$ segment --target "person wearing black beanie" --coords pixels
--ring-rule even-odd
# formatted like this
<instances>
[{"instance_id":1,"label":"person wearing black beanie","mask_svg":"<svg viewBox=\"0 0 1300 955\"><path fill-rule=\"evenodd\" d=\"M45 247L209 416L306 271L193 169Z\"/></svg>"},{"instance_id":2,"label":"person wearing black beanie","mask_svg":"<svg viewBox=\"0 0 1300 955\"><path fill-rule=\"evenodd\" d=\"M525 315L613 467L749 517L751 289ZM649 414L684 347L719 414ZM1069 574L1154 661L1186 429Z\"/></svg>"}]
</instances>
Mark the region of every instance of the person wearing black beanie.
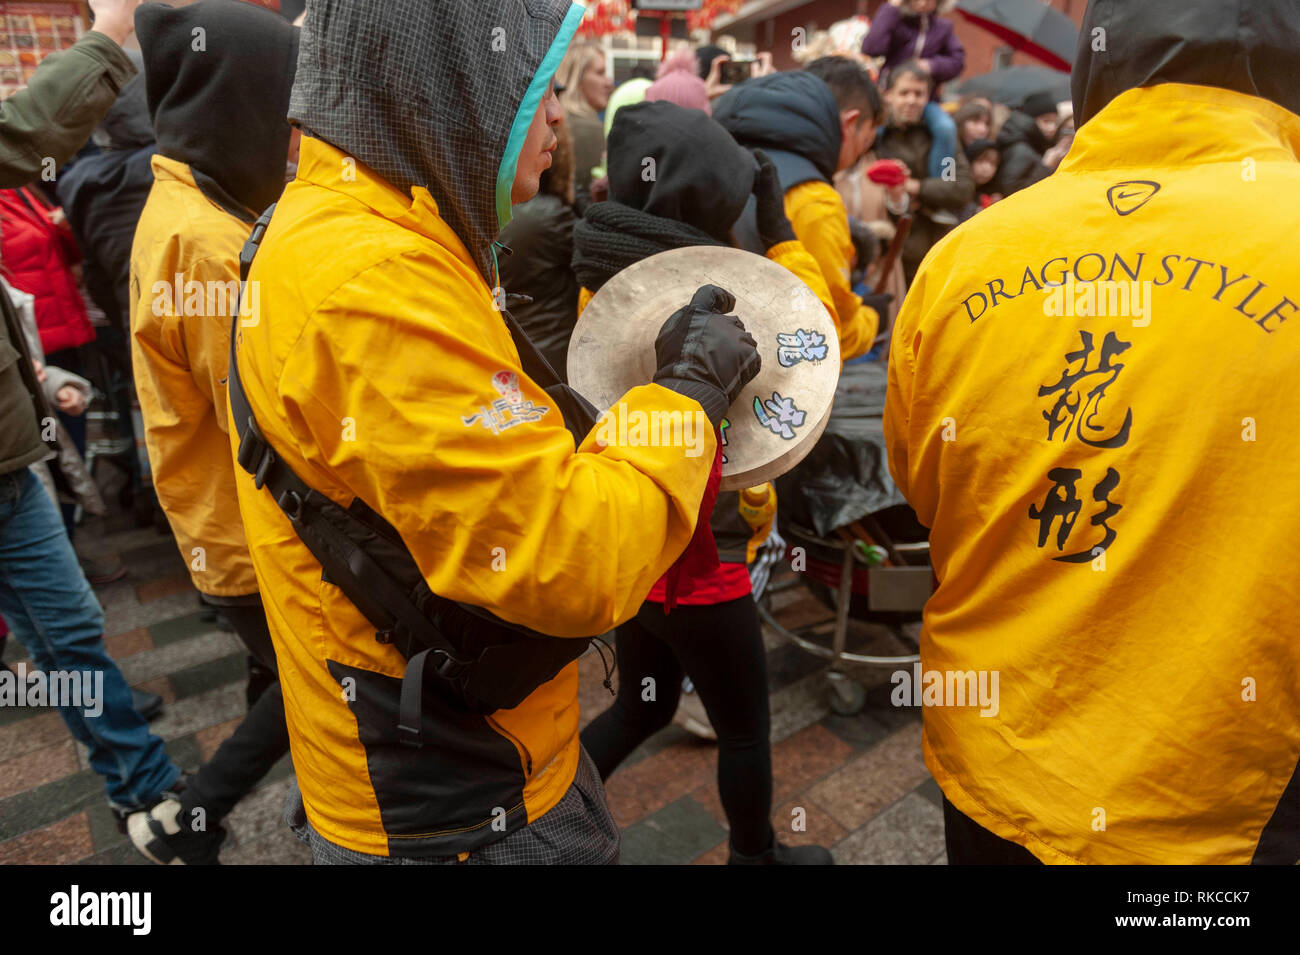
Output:
<instances>
[{"instance_id":1,"label":"person wearing black beanie","mask_svg":"<svg viewBox=\"0 0 1300 955\"><path fill-rule=\"evenodd\" d=\"M1002 155L1002 162L997 176L995 192L1009 195L1050 175L1059 159L1044 161L1049 149L1055 144L1060 126L1057 104L1049 92L1040 92L1029 96L1021 106L1008 117L998 134L997 143Z\"/></svg>"},{"instance_id":2,"label":"person wearing black beanie","mask_svg":"<svg viewBox=\"0 0 1300 955\"><path fill-rule=\"evenodd\" d=\"M635 748L672 720L680 702L688 716L694 704L681 699L682 676L689 676L708 715L695 716L695 723L711 723L719 745L718 786L731 831L730 864L820 864L832 862L828 850L817 846L787 847L776 841L769 819L772 793L769 711L764 645L746 563L768 535L766 526L756 530L741 516L739 491L720 493L709 521L720 562L715 571L688 579L670 616L665 614L666 586L659 580L636 616L616 629L616 652L623 672L651 676L661 690L649 703L640 697L641 680L621 679L617 700L582 731L581 738L603 780L613 773ZM659 252L690 246L736 246L732 231L752 195L757 199L757 229L768 258L798 274L830 308L831 299L816 263L797 239L787 217L775 165L766 154L741 147L724 128L701 111L658 100L621 108L611 127L608 146L609 201L591 204L574 230L574 270L584 287L579 308L617 272Z\"/></svg>"},{"instance_id":3,"label":"person wearing black beanie","mask_svg":"<svg viewBox=\"0 0 1300 955\"><path fill-rule=\"evenodd\" d=\"M147 98L159 148L152 161L154 181L137 228L131 256L131 335L134 371L155 489L202 602L221 608L256 663L274 672L276 659L238 507L228 433L226 384L231 327L239 285L239 254L258 216L280 196L298 136L286 119L296 65L299 31L271 11L232 0L201 0L184 8L150 3L137 11L136 25L145 64ZM215 864L225 833L220 821L289 749L283 695L278 680L259 696L243 722L189 781L180 796L129 816L124 824L134 846L157 863ZM245 322L255 321L259 293L253 282L238 305Z\"/></svg>"}]
</instances>

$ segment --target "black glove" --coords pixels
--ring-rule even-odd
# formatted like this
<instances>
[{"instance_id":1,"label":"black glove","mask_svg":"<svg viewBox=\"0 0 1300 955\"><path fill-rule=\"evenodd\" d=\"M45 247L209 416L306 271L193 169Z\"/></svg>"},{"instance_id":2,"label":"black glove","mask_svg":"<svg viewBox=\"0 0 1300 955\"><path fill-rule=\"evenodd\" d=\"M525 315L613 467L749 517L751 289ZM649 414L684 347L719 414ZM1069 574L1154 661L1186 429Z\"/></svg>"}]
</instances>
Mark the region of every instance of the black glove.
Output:
<instances>
[{"instance_id":1,"label":"black glove","mask_svg":"<svg viewBox=\"0 0 1300 955\"><path fill-rule=\"evenodd\" d=\"M761 364L755 341L736 316L727 314L736 305L732 294L717 286L707 285L699 288L688 305L674 313L661 328L655 344L657 367L654 382L698 401L716 428L742 389L758 372Z\"/></svg>"},{"instance_id":2,"label":"black glove","mask_svg":"<svg viewBox=\"0 0 1300 955\"><path fill-rule=\"evenodd\" d=\"M862 303L875 311L882 321L887 319L894 296L888 293L881 293L862 296Z\"/></svg>"},{"instance_id":3,"label":"black glove","mask_svg":"<svg viewBox=\"0 0 1300 955\"><path fill-rule=\"evenodd\" d=\"M756 201L756 223L758 235L765 253L778 244L797 239L784 208L784 194L775 165L764 151L756 149L753 154L759 166L753 189Z\"/></svg>"}]
</instances>

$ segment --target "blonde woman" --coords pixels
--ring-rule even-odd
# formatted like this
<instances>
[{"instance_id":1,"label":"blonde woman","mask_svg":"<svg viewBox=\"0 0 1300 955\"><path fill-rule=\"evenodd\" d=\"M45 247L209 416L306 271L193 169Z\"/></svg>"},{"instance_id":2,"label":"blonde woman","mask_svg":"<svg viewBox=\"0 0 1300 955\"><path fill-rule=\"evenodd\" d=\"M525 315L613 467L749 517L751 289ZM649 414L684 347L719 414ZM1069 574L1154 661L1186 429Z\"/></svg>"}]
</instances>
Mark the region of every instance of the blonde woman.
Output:
<instances>
[{"instance_id":1,"label":"blonde woman","mask_svg":"<svg viewBox=\"0 0 1300 955\"><path fill-rule=\"evenodd\" d=\"M590 200L590 186L593 167L601 166L604 153L603 113L608 103L613 84L604 52L598 44L588 43L573 46L566 55L556 75L556 88L573 138L577 203L580 209Z\"/></svg>"}]
</instances>

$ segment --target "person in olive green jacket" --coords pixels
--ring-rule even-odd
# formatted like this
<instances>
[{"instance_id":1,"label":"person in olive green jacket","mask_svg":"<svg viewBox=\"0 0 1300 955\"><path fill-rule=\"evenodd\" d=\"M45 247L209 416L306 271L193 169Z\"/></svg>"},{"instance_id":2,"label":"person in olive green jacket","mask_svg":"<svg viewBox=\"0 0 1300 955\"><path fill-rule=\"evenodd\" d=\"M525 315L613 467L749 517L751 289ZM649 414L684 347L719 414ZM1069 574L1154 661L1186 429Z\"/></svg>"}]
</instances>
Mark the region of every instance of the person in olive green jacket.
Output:
<instances>
[{"instance_id":1,"label":"person in olive green jacket","mask_svg":"<svg viewBox=\"0 0 1300 955\"><path fill-rule=\"evenodd\" d=\"M48 179L86 143L95 127L111 107L124 84L136 74L136 69L121 47L133 29L133 14L141 0L91 0L90 6L95 15L94 26L66 51L49 54L35 71L26 87L0 103L0 188L18 188L40 178Z\"/></svg>"},{"instance_id":2,"label":"person in olive green jacket","mask_svg":"<svg viewBox=\"0 0 1300 955\"><path fill-rule=\"evenodd\" d=\"M18 683L24 683L23 699L33 684L48 685L48 703L56 705L71 733L90 749L90 764L105 780L108 799L120 823L131 810L146 808L174 795L182 774L132 705L131 690L103 644L103 612L81 569L56 508L28 466L50 456L55 419L43 399L30 354L13 307L6 295L0 295L0 612L27 651L37 675L20 662L14 671L0 668L0 701L16 702ZM133 28L133 13L141 0L91 0L96 26L67 51L49 55L33 75L28 87L0 104L0 189L22 186L68 159L83 145L135 70L120 46Z\"/></svg>"}]
</instances>

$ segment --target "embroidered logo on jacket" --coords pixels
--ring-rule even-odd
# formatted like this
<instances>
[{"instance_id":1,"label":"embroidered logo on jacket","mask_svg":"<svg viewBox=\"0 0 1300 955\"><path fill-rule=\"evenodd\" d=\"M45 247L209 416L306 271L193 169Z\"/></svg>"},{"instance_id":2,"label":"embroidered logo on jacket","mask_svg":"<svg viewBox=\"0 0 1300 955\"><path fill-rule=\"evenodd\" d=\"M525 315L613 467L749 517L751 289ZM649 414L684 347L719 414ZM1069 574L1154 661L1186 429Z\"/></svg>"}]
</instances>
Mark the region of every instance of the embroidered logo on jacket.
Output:
<instances>
[{"instance_id":1,"label":"embroidered logo on jacket","mask_svg":"<svg viewBox=\"0 0 1300 955\"><path fill-rule=\"evenodd\" d=\"M1153 181L1126 181L1115 184L1108 190L1107 198L1113 210L1120 216L1126 216L1136 211L1149 201L1160 190L1161 185Z\"/></svg>"},{"instance_id":2,"label":"embroidered logo on jacket","mask_svg":"<svg viewBox=\"0 0 1300 955\"><path fill-rule=\"evenodd\" d=\"M462 416L462 422L467 428L479 422L496 434L524 423L537 421L548 412L550 406L539 406L523 397L516 372L501 370L491 377L492 385L502 397L492 402L491 406L480 406L478 413L467 417Z\"/></svg>"}]
</instances>

